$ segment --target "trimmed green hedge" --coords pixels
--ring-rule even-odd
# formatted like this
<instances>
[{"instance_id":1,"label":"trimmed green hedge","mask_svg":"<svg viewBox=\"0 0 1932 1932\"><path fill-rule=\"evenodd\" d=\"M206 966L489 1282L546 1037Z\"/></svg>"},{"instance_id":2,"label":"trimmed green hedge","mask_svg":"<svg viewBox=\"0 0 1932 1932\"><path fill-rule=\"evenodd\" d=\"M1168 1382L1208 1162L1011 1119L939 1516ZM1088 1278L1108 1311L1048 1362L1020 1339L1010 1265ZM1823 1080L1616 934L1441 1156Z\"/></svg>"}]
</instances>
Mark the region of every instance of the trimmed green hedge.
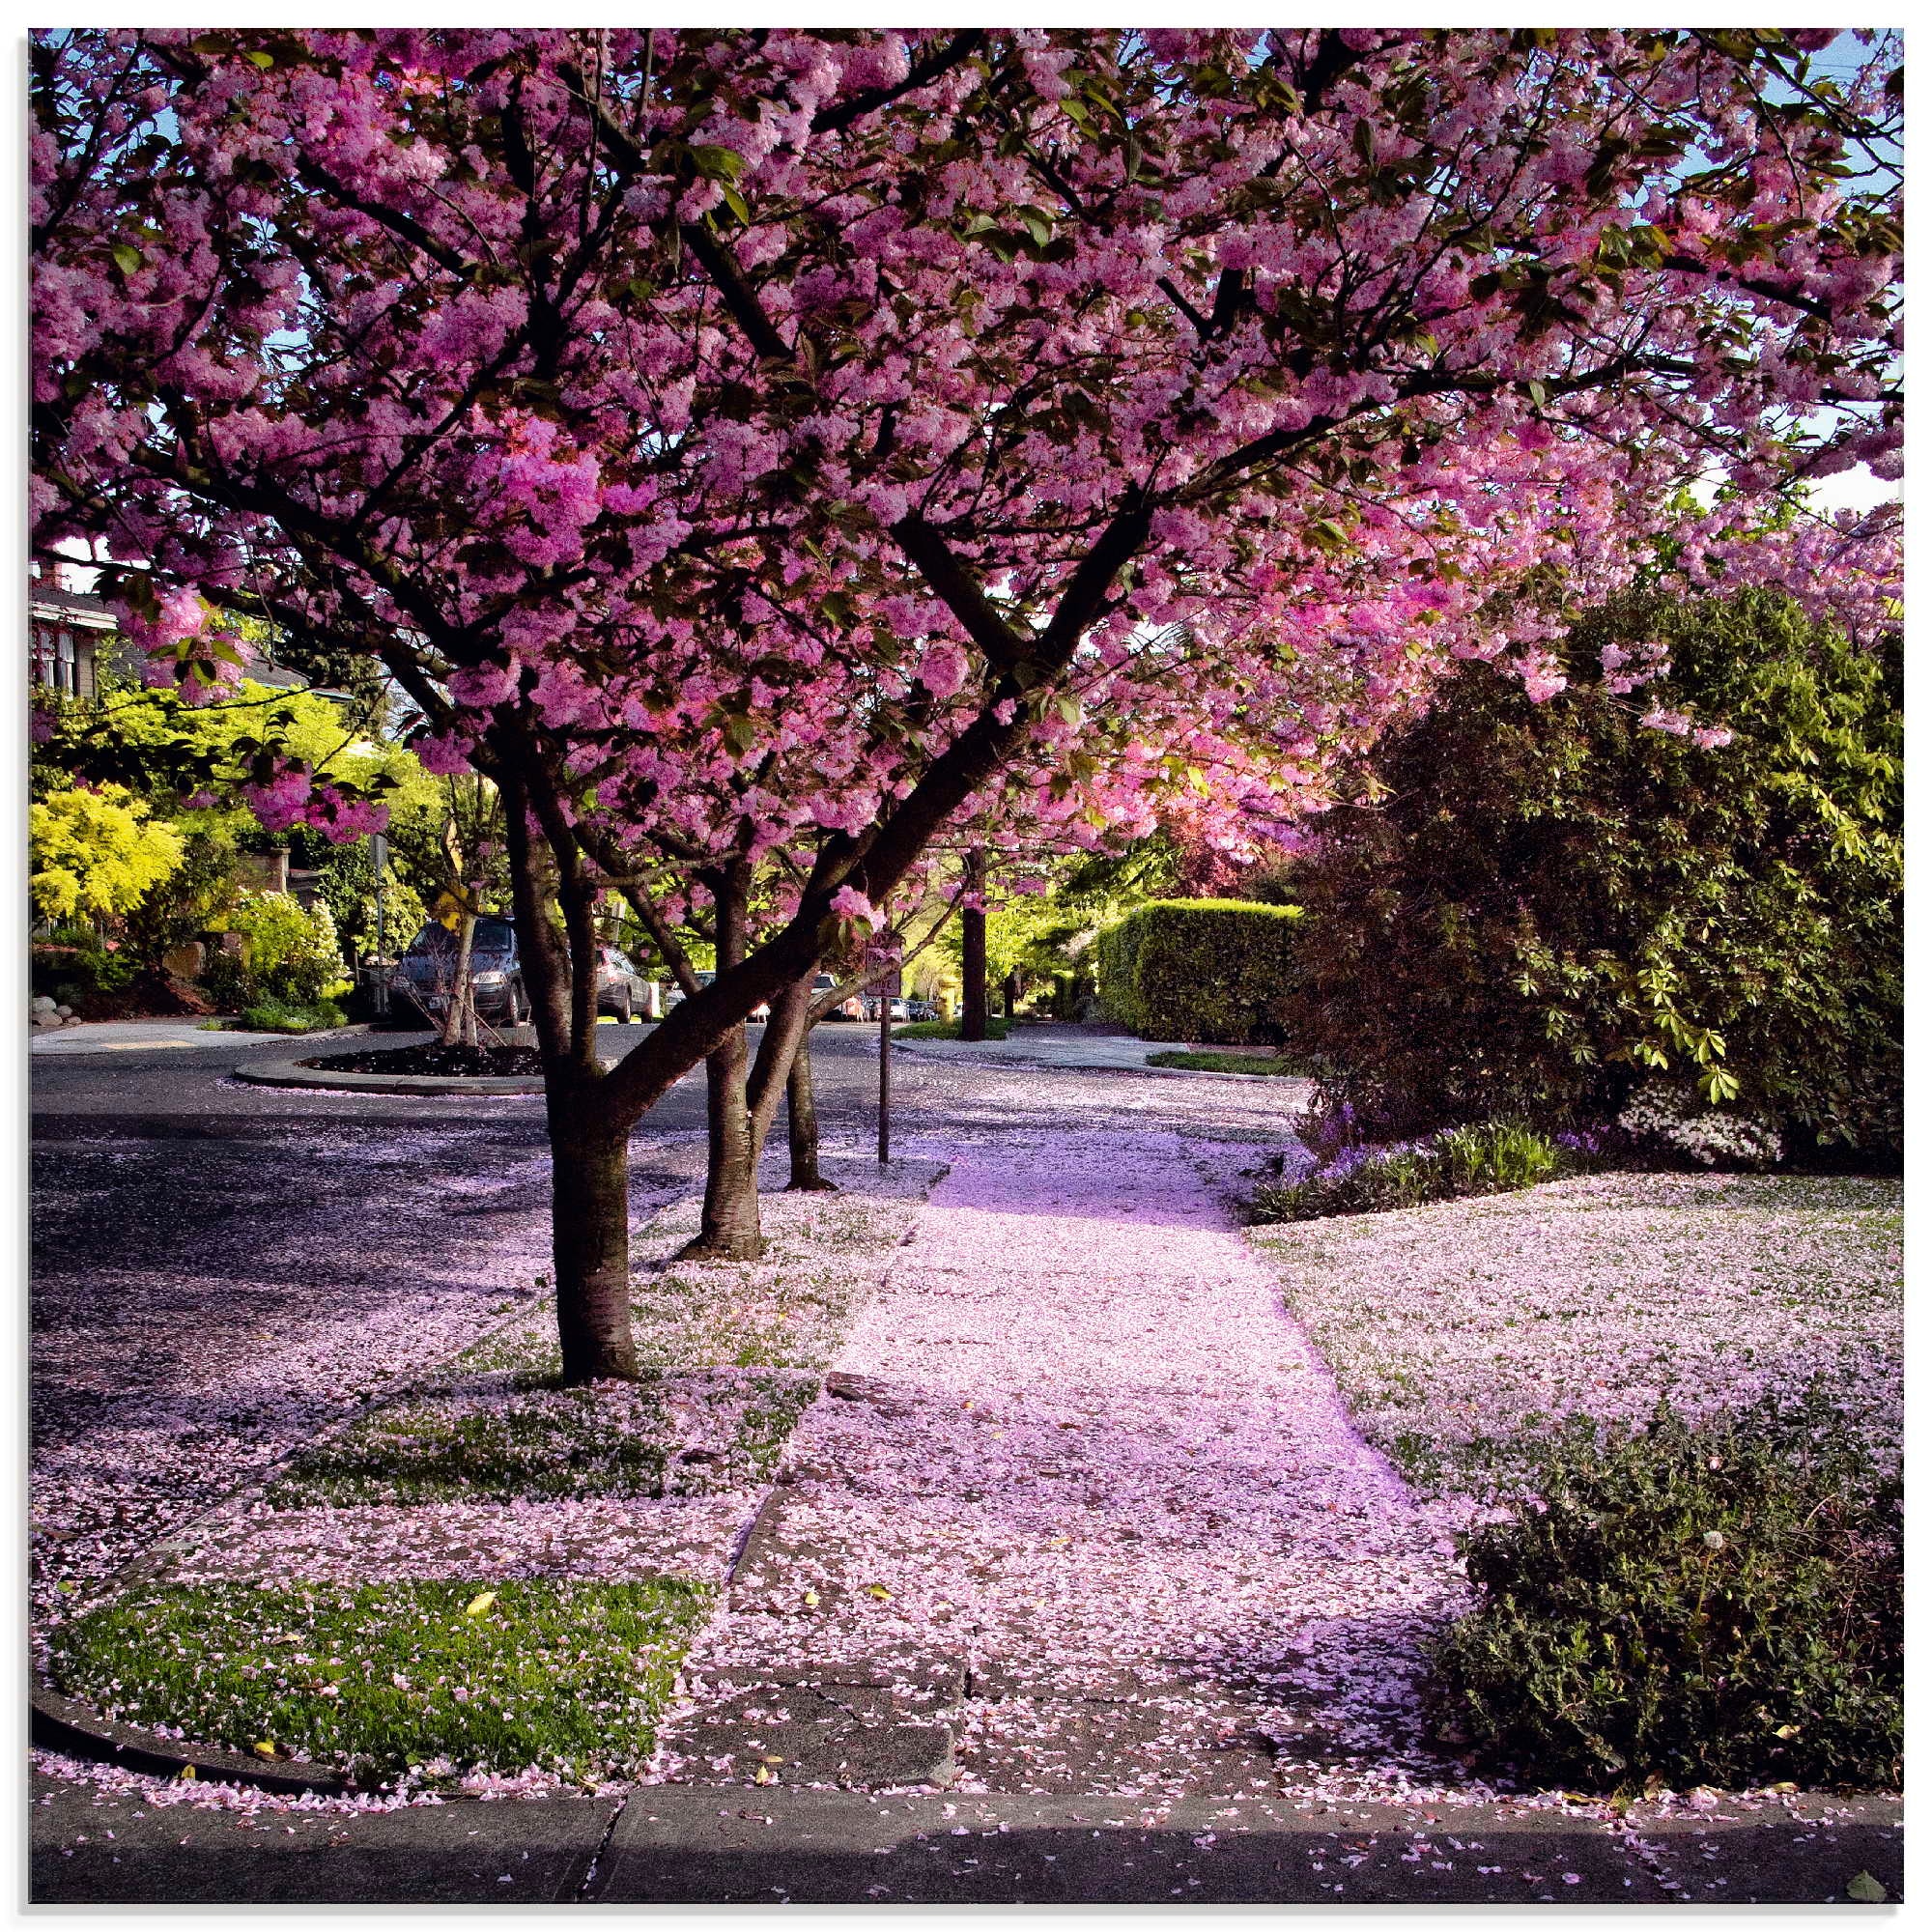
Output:
<instances>
[{"instance_id":1,"label":"trimmed green hedge","mask_svg":"<svg viewBox=\"0 0 1932 1932\"><path fill-rule=\"evenodd\" d=\"M1144 1037L1236 1044L1279 1042L1292 973L1298 908L1235 900L1152 900L1101 933L1097 946L1100 997L1113 1017Z\"/></svg>"}]
</instances>

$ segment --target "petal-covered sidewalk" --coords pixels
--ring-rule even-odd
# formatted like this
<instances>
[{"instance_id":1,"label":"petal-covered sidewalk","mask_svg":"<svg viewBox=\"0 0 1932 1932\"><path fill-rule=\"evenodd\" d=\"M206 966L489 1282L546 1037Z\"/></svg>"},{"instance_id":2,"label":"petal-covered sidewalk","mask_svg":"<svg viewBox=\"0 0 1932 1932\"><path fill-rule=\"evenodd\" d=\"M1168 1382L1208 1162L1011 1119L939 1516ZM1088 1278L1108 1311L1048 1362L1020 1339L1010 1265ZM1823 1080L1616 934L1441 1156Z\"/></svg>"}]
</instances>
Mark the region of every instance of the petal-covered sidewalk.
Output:
<instances>
[{"instance_id":1,"label":"petal-covered sidewalk","mask_svg":"<svg viewBox=\"0 0 1932 1932\"><path fill-rule=\"evenodd\" d=\"M745 1772L705 1722L731 1690L730 1722L771 1719L767 1778L813 1781L784 1742L826 1685L865 1687L873 1714L946 1719L953 1748L945 1775L962 1790L1109 1789L1153 1796L1265 1788L1403 1788L1450 1776L1416 1737L1418 1639L1459 1606L1462 1587L1445 1540L1387 1463L1354 1431L1327 1372L1192 1155L1210 1151L1177 1134L1120 1126L949 1146L953 1171L922 1211L915 1237L841 1350L828 1393L806 1417L731 1597L686 1667L698 1707L664 1765L671 1777Z\"/></svg>"}]
</instances>

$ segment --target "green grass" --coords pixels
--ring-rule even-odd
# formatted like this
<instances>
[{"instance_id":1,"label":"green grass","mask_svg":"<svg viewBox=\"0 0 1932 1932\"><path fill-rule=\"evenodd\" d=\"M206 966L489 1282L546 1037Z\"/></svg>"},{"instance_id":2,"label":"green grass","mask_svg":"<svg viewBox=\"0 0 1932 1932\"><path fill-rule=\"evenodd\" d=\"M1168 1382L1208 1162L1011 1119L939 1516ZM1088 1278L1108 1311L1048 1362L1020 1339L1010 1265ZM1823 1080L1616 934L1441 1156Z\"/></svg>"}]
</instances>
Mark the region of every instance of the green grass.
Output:
<instances>
[{"instance_id":1,"label":"green grass","mask_svg":"<svg viewBox=\"0 0 1932 1932\"><path fill-rule=\"evenodd\" d=\"M493 1388L455 1390L416 1397L368 1416L342 1434L302 1450L264 1492L270 1508L561 1497L657 1497L713 1492L753 1486L764 1478L817 1386L814 1378L794 1374L753 1378L727 1408L728 1438L693 1463L681 1460L685 1431L660 1386L651 1383L563 1388L522 1375Z\"/></svg>"},{"instance_id":2,"label":"green grass","mask_svg":"<svg viewBox=\"0 0 1932 1932\"><path fill-rule=\"evenodd\" d=\"M895 1039L913 1039L958 1040L961 1037L961 1021L954 1019L927 1021L900 1025L893 1029L892 1037ZM994 1040L1003 1040L1008 1037L1009 1023L1006 1019L989 1016L986 1023L986 1038Z\"/></svg>"},{"instance_id":3,"label":"green grass","mask_svg":"<svg viewBox=\"0 0 1932 1932\"><path fill-rule=\"evenodd\" d=\"M58 1633L51 1669L57 1687L121 1721L176 1725L189 1740L263 1757L295 1758L351 1767L361 1776L392 1779L418 1767L435 1778L478 1770L509 1775L535 1767L576 1783L637 1774L653 1749L655 1722L670 1696L678 1664L712 1598L709 1586L690 1578L665 1577L634 1583L480 1581L266 1587L238 1583L149 1587L83 1615Z\"/></svg>"},{"instance_id":4,"label":"green grass","mask_svg":"<svg viewBox=\"0 0 1932 1932\"><path fill-rule=\"evenodd\" d=\"M1264 1076L1296 1076L1302 1070L1294 1064L1283 1058L1222 1052L1194 1052L1182 1050L1165 1050L1148 1055L1147 1065L1195 1071Z\"/></svg>"}]
</instances>

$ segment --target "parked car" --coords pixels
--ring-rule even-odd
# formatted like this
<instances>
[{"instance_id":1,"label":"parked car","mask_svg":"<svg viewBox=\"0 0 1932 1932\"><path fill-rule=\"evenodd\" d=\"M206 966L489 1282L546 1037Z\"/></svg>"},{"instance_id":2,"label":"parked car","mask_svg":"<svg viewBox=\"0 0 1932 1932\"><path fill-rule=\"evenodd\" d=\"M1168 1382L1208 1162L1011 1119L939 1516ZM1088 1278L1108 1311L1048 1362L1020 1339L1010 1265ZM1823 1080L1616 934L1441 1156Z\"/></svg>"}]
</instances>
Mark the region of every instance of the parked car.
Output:
<instances>
[{"instance_id":1,"label":"parked car","mask_svg":"<svg viewBox=\"0 0 1932 1932\"><path fill-rule=\"evenodd\" d=\"M514 923L506 918L478 918L471 942L471 974L477 1017L496 1025L519 1025L528 1019L529 1006ZM440 1020L452 993L458 935L437 922L422 928L397 965L390 980L392 995L405 1000L429 1019ZM626 954L613 946L599 947L597 1010L614 1013L621 1022L642 1017L649 1005L649 988Z\"/></svg>"},{"instance_id":2,"label":"parked car","mask_svg":"<svg viewBox=\"0 0 1932 1932\"><path fill-rule=\"evenodd\" d=\"M838 1021L851 1021L862 1018L866 1004L860 996L854 995L830 1010L824 1017ZM812 991L814 998L834 989L838 982L832 974L820 973L813 979Z\"/></svg>"},{"instance_id":3,"label":"parked car","mask_svg":"<svg viewBox=\"0 0 1932 1932\"><path fill-rule=\"evenodd\" d=\"M529 1012L514 926L508 919L478 918L471 941L471 972L476 1016L496 1025L522 1024ZM457 932L434 921L423 927L397 963L390 980L391 995L412 1007L431 1021L440 1020L452 993L458 944Z\"/></svg>"},{"instance_id":4,"label":"parked car","mask_svg":"<svg viewBox=\"0 0 1932 1932\"><path fill-rule=\"evenodd\" d=\"M613 1013L622 1023L644 1019L648 1014L651 1003L650 986L628 955L616 947L607 945L599 948L598 1011Z\"/></svg>"}]
</instances>

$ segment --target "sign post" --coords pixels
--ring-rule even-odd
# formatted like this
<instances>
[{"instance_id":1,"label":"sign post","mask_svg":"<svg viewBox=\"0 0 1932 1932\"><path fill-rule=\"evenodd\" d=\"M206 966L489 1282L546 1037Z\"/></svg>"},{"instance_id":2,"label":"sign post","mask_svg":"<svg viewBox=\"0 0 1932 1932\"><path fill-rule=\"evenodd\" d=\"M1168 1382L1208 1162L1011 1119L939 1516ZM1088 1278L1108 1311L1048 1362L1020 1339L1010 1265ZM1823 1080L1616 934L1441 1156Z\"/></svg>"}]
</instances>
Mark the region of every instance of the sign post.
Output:
<instances>
[{"instance_id":1,"label":"sign post","mask_svg":"<svg viewBox=\"0 0 1932 1932\"><path fill-rule=\"evenodd\" d=\"M887 987L882 983L879 995L879 1099L877 1155L879 1167L886 1169L890 1164L891 1066L890 1052L893 998Z\"/></svg>"}]
</instances>

